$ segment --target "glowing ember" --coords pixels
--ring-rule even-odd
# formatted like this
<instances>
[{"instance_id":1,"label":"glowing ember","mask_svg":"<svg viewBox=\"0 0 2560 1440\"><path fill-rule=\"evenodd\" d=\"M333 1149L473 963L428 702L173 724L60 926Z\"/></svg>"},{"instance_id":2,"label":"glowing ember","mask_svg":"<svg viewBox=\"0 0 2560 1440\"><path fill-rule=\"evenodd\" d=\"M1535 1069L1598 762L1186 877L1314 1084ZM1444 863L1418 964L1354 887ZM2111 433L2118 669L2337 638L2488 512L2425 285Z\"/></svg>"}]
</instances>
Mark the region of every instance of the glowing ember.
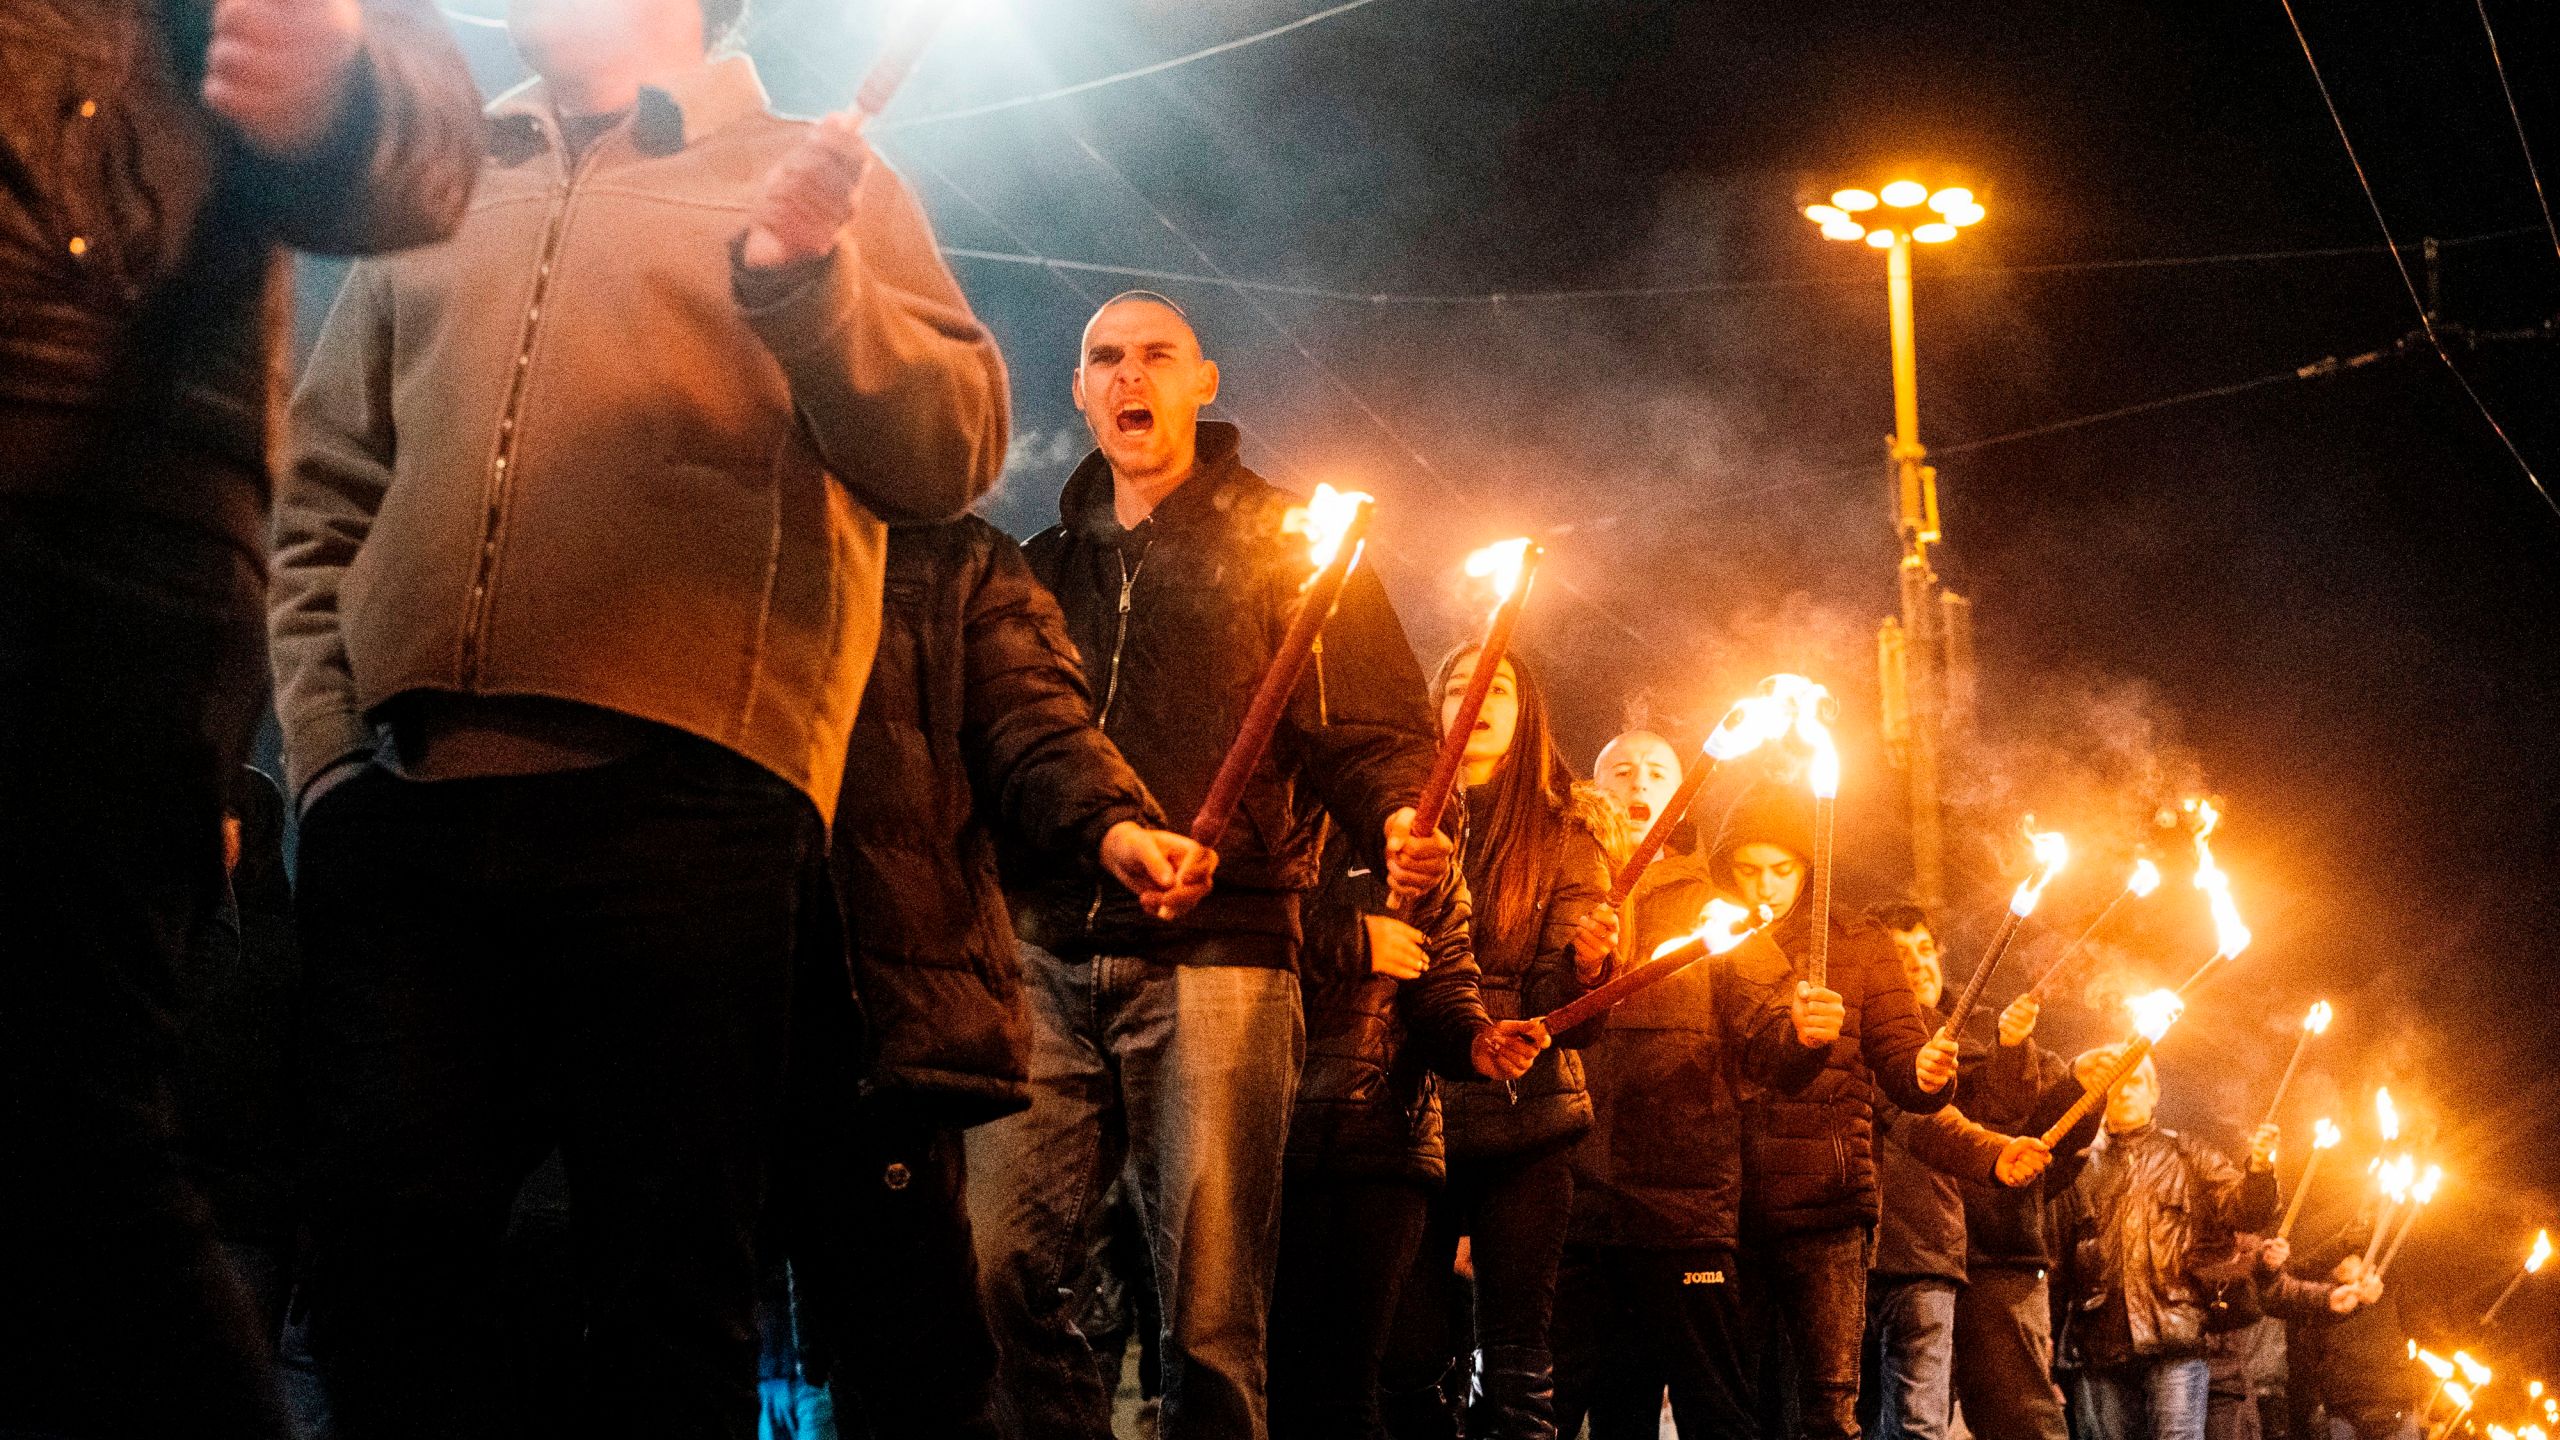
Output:
<instances>
[{"instance_id":1,"label":"glowing ember","mask_svg":"<svg viewBox=\"0 0 2560 1440\"><path fill-rule=\"evenodd\" d=\"M2375 1098L2378 1132L2385 1142L2395 1141L2399 1136L2401 1127L2400 1116L2387 1088L2378 1087Z\"/></svg>"},{"instance_id":2,"label":"glowing ember","mask_svg":"<svg viewBox=\"0 0 2560 1440\"><path fill-rule=\"evenodd\" d=\"M1305 507L1292 507L1284 518L1283 532L1308 536L1311 567L1319 572L1332 563L1360 506L1373 498L1362 492L1336 490L1328 484L1319 484Z\"/></svg>"},{"instance_id":3,"label":"glowing ember","mask_svg":"<svg viewBox=\"0 0 2560 1440\"><path fill-rule=\"evenodd\" d=\"M2197 858L2194 886L2208 896L2217 934L2217 954L2224 959L2235 958L2248 947L2253 937L2241 917L2230 894L2229 879L2215 862L2208 840L2220 821L2220 812L2207 800L2188 801L2188 807L2199 817L2194 842Z\"/></svg>"},{"instance_id":4,"label":"glowing ember","mask_svg":"<svg viewBox=\"0 0 2560 1440\"><path fill-rule=\"evenodd\" d=\"M2307 1033L2314 1035L2324 1034L2331 1024L2333 1017L2333 1011L2330 1003L2324 1000L2315 1003L2306 1016L2303 1027Z\"/></svg>"},{"instance_id":5,"label":"glowing ember","mask_svg":"<svg viewBox=\"0 0 2560 1440\"><path fill-rule=\"evenodd\" d=\"M2526 1274L2537 1273L2552 1257L2553 1245L2547 1230L2538 1230L2525 1265Z\"/></svg>"},{"instance_id":6,"label":"glowing ember","mask_svg":"<svg viewBox=\"0 0 2560 1440\"><path fill-rule=\"evenodd\" d=\"M2012 913L2023 918L2033 913L2044 890L2069 862L2069 847L2066 837L2061 832L2035 832L2030 829L2029 836L2037 869L2014 891L2010 907ZM2027 823L2031 828L2034 818L2030 816Z\"/></svg>"},{"instance_id":7,"label":"glowing ember","mask_svg":"<svg viewBox=\"0 0 2560 1440\"><path fill-rule=\"evenodd\" d=\"M2328 1117L2323 1117L2316 1121L2315 1127L2314 1150L2324 1150L2333 1148L2342 1142L2342 1132Z\"/></svg>"},{"instance_id":8,"label":"glowing ember","mask_svg":"<svg viewBox=\"0 0 2560 1440\"><path fill-rule=\"evenodd\" d=\"M2134 1017L2136 1031L2156 1045L2183 1012L2184 1001L2173 991L2162 989L2128 999L2126 1003Z\"/></svg>"},{"instance_id":9,"label":"glowing ember","mask_svg":"<svg viewBox=\"0 0 2560 1440\"><path fill-rule=\"evenodd\" d=\"M1722 955L1736 948L1759 926L1767 923L1772 917L1767 907L1749 911L1718 896L1708 901L1698 927L1689 933L1667 940L1657 947L1650 958L1657 959L1693 943L1703 943L1709 955Z\"/></svg>"},{"instance_id":10,"label":"glowing ember","mask_svg":"<svg viewBox=\"0 0 2560 1440\"><path fill-rule=\"evenodd\" d=\"M1509 599L1518 586L1531 541L1524 537L1495 543L1472 552L1465 560L1464 573L1471 577L1489 578L1497 602Z\"/></svg>"},{"instance_id":11,"label":"glowing ember","mask_svg":"<svg viewBox=\"0 0 2560 1440\"><path fill-rule=\"evenodd\" d=\"M2452 1357L2454 1365L2461 1370L2468 1384L2476 1388L2488 1385L2494 1376L2490 1368L2468 1356L2466 1352L2457 1350Z\"/></svg>"},{"instance_id":12,"label":"glowing ember","mask_svg":"<svg viewBox=\"0 0 2560 1440\"><path fill-rule=\"evenodd\" d=\"M2146 898L2157 889L2161 881L2161 874L2156 864L2147 857L2137 860L2126 886L2127 891L2137 898Z\"/></svg>"}]
</instances>

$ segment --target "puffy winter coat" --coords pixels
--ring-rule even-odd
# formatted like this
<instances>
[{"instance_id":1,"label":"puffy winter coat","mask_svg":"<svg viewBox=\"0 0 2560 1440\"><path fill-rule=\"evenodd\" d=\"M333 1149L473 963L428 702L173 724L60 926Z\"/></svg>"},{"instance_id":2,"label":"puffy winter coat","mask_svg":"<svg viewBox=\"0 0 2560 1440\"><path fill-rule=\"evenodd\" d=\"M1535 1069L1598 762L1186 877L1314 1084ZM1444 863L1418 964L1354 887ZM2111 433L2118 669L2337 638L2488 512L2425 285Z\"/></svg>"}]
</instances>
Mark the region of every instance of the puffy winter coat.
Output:
<instances>
[{"instance_id":1,"label":"puffy winter coat","mask_svg":"<svg viewBox=\"0 0 2560 1440\"><path fill-rule=\"evenodd\" d=\"M834 824L831 863L846 913L850 959L872 1046L862 1091L912 1099L957 1128L1026 1107L1029 1024L1021 1006L1017 942L999 884L997 837L1049 865L1095 875L1101 837L1122 821L1162 822L1141 782L1091 722L1089 701L1057 608L1007 535L970 516L944 525L893 529L888 545L882 638L849 744L846 785Z\"/></svg>"},{"instance_id":2,"label":"puffy winter coat","mask_svg":"<svg viewBox=\"0 0 2560 1440\"><path fill-rule=\"evenodd\" d=\"M1061 495L1061 522L1025 543L1032 568L1057 596L1099 702L1100 723L1181 828L1195 815L1295 609L1309 569L1304 537L1283 528L1296 500L1241 464L1233 425L1202 422L1194 473L1135 528L1117 524L1110 469L1097 450L1080 463ZM1323 818L1347 828L1365 860L1378 859L1386 818L1417 799L1436 750L1423 675L1372 565L1354 569L1266 757L1249 782L1223 840L1214 893L1172 927L1146 916L1130 896L1058 871L1026 877L1032 888L1016 900L1022 938L1069 959L1103 952L1178 953L1184 962L1289 966L1297 939L1300 896L1316 884Z\"/></svg>"},{"instance_id":3,"label":"puffy winter coat","mask_svg":"<svg viewBox=\"0 0 2560 1440\"><path fill-rule=\"evenodd\" d=\"M1583 994L1608 977L1607 965L1589 985L1577 978L1570 942L1584 914L1605 901L1612 877L1601 837L1608 823L1601 809L1607 802L1586 786L1574 787L1553 864L1540 871L1533 917L1509 944L1492 937L1479 920L1474 935L1485 1008L1496 1021L1537 1017ZM1453 1160L1524 1155L1573 1142L1592 1128L1593 1116L1580 1050L1599 1039L1606 1021L1598 1019L1559 1035L1524 1077L1509 1084L1478 1079L1454 1081L1445 1094L1448 1153ZM1473 887L1489 865L1480 848L1480 830L1469 829L1463 866Z\"/></svg>"},{"instance_id":4,"label":"puffy winter coat","mask_svg":"<svg viewBox=\"0 0 2560 1440\"><path fill-rule=\"evenodd\" d=\"M1373 971L1363 916L1385 913L1388 896L1383 874L1356 858L1356 849L1337 831L1326 846L1322 882L1308 904L1300 990L1306 1025L1306 1053L1284 1156L1291 1174L1439 1183L1446 1173L1438 1078L1474 1079L1472 1048L1476 1036L1492 1024L1480 1000L1479 971L1470 949L1470 901L1460 873L1454 866L1438 888L1399 917L1423 932L1429 967L1422 976L1401 982Z\"/></svg>"},{"instance_id":5,"label":"puffy winter coat","mask_svg":"<svg viewBox=\"0 0 2560 1440\"><path fill-rule=\"evenodd\" d=\"M2056 1225L2064 1248L2056 1288L2067 1306L2065 1331L2057 1347L2075 1363L2098 1366L2203 1353L2207 1300L2195 1272L2201 1258L2227 1253L2234 1232L2264 1224L2276 1211L2277 1191L2272 1170L2242 1172L2216 1150L2152 1124L2127 1133L2104 1132L2091 1148L2088 1166L2057 1206Z\"/></svg>"}]
</instances>

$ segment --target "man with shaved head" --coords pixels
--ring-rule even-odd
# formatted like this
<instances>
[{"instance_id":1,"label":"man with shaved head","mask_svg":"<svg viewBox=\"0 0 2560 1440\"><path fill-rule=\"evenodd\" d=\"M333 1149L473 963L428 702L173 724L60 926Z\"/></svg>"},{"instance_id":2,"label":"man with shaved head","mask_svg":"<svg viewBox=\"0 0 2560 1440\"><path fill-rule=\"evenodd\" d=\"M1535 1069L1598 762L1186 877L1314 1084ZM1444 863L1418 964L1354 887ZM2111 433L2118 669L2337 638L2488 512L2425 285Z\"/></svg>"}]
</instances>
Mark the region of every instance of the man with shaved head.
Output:
<instances>
[{"instance_id":1,"label":"man with shaved head","mask_svg":"<svg viewBox=\"0 0 2560 1440\"><path fill-rule=\"evenodd\" d=\"M1669 804L1684 777L1679 756L1662 736L1648 730L1632 729L1610 740L1597 757L1594 768L1595 785L1626 815L1631 836L1641 837Z\"/></svg>"},{"instance_id":2,"label":"man with shaved head","mask_svg":"<svg viewBox=\"0 0 2560 1440\"><path fill-rule=\"evenodd\" d=\"M1126 1166L1162 1298L1162 1435L1257 1440L1266 1433L1264 1340L1275 1256L1282 1155L1304 1044L1298 982L1299 910L1329 821L1403 894L1420 893L1448 871L1450 840L1407 830L1435 748L1423 676L1374 572L1355 570L1312 665L1222 840L1211 894L1178 921L1148 914L1137 898L1033 857L1010 873L1034 1035L1031 1109L970 1132L971 1201L990 1315L1002 1354L1000 1415L1009 1435L1047 1440L1109 1440L1109 1401L1067 1298L1100 1197ZM1086 326L1070 390L1097 443L1064 486L1058 523L1027 544L1031 566L1059 598L1106 731L1177 825L1197 812L1310 573L1305 539L1284 525L1296 501L1242 465L1236 427L1198 419L1222 382L1179 304L1152 292L1130 292L1105 303Z\"/></svg>"}]
</instances>

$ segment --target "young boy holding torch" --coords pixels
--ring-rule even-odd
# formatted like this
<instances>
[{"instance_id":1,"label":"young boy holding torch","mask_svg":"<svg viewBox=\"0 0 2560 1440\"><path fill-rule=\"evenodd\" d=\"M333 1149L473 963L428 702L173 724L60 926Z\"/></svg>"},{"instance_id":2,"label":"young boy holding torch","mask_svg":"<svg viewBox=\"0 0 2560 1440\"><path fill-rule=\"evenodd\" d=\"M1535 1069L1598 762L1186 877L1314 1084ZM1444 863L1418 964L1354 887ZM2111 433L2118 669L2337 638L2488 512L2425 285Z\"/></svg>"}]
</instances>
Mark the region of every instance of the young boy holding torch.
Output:
<instances>
[{"instance_id":1,"label":"young boy holding torch","mask_svg":"<svg viewBox=\"0 0 2560 1440\"><path fill-rule=\"evenodd\" d=\"M1353 570L1311 666L1221 841L1216 889L1178 922L1152 915L1128 892L1061 869L1010 875L1034 1035L1032 1108L970 1132L971 1208L1001 1360L1000 1411L1009 1433L1030 1440L1105 1440L1110 1406L1063 1295L1096 1202L1126 1161L1163 1297L1164 1436L1256 1440L1265 1433L1264 1343L1275 1256L1283 1148L1304 1045L1297 966L1300 897L1316 883L1319 840L1330 820L1401 895L1425 891L1451 866L1448 837L1410 834L1410 810L1433 766L1434 738L1421 673L1374 571ZM1284 524L1294 502L1242 464L1234 426L1199 421L1221 378L1179 307L1162 296L1131 292L1102 306L1084 333L1070 389L1097 442L1062 493L1059 522L1025 547L1034 571L1058 597L1106 732L1178 824L1199 810L1310 573L1306 544Z\"/></svg>"}]
</instances>

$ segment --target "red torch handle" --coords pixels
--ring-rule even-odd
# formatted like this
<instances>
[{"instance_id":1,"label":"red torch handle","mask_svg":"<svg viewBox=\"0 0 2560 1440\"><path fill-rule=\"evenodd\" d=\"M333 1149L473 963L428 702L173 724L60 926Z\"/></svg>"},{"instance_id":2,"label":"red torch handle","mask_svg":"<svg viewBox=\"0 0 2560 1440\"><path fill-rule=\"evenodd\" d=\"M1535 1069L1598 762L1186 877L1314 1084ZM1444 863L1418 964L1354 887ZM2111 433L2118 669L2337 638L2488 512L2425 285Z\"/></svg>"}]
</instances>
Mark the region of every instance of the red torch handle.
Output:
<instances>
[{"instance_id":1,"label":"red torch handle","mask_svg":"<svg viewBox=\"0 0 2560 1440\"><path fill-rule=\"evenodd\" d=\"M1323 625L1330 617L1362 547L1375 507L1365 500L1358 505L1329 564L1319 572L1302 597L1290 627L1265 668L1244 719L1187 833L1194 841L1213 850L1220 843L1246 784L1259 768L1276 728L1298 683Z\"/></svg>"},{"instance_id":2,"label":"red torch handle","mask_svg":"<svg viewBox=\"0 0 2560 1440\"><path fill-rule=\"evenodd\" d=\"M850 113L859 127L882 113L908 78L938 29L954 7L942 0L926 0L916 6L896 30L859 85Z\"/></svg>"},{"instance_id":3,"label":"red torch handle","mask_svg":"<svg viewBox=\"0 0 2560 1440\"><path fill-rule=\"evenodd\" d=\"M1812 926L1807 971L1808 978L1815 989L1828 989L1827 982L1832 886L1832 855L1837 798L1817 796L1815 800L1815 848L1810 877Z\"/></svg>"},{"instance_id":4,"label":"red torch handle","mask_svg":"<svg viewBox=\"0 0 2560 1440\"><path fill-rule=\"evenodd\" d=\"M1959 1035L1973 1013L1985 983L2004 957L2024 919L2013 909L2007 910L1982 960L1970 975L1948 1014L1946 1033Z\"/></svg>"},{"instance_id":5,"label":"red torch handle","mask_svg":"<svg viewBox=\"0 0 2560 1440\"><path fill-rule=\"evenodd\" d=\"M2084 1090L2083 1095L2042 1136L2043 1143L2049 1148L2056 1145L2127 1075L2148 1055L2153 1043L2148 1036L2138 1036L2099 1083Z\"/></svg>"},{"instance_id":6,"label":"red torch handle","mask_svg":"<svg viewBox=\"0 0 2560 1440\"><path fill-rule=\"evenodd\" d=\"M1694 940L1615 977L1604 984L1537 1018L1551 1036L1574 1028L1608 1010L1639 991L1668 978L1708 956L1705 940Z\"/></svg>"},{"instance_id":7,"label":"red torch handle","mask_svg":"<svg viewBox=\"0 0 2560 1440\"><path fill-rule=\"evenodd\" d=\"M1475 666L1457 712L1443 737L1433 767L1416 804L1411 832L1426 836L1437 828L1462 763L1466 744L1507 647L1544 549L1532 543L1523 554L1518 579L1510 594L1497 605L1475 657Z\"/></svg>"},{"instance_id":8,"label":"red torch handle","mask_svg":"<svg viewBox=\"0 0 2560 1440\"><path fill-rule=\"evenodd\" d=\"M1721 762L1702 754L1700 761L1685 776L1661 814L1657 815L1616 875L1607 902L1613 908L1622 908L1643 874L1660 854L1674 829L1687 812L1695 798L1720 767Z\"/></svg>"}]
</instances>

